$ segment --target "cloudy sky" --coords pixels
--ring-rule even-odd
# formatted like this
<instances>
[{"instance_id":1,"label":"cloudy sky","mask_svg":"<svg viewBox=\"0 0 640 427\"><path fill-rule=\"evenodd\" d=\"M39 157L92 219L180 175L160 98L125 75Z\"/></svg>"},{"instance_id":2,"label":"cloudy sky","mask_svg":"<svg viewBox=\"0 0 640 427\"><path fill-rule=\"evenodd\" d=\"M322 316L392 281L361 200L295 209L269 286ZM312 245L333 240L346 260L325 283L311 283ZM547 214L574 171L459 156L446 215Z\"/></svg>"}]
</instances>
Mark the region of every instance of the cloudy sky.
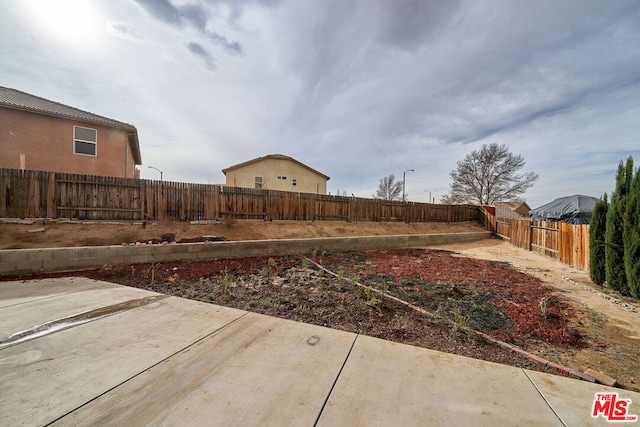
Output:
<instances>
[{"instance_id":1,"label":"cloudy sky","mask_svg":"<svg viewBox=\"0 0 640 427\"><path fill-rule=\"evenodd\" d=\"M0 84L137 126L143 158L142 178L158 179L158 173L148 165L162 169L166 180L205 183L225 183L221 169L265 154L287 154L331 177L327 189L370 198L382 177L393 174L401 180L405 170L408 200L428 201L430 191L435 200L449 191L449 173L466 154L492 142L504 144L527 160L524 170L539 173L539 182L523 196L533 208L563 195L580 194L599 196L613 189L617 164L631 154L640 165L640 2L633 0L503 0L352 0L1 0L0 5Z\"/></svg>"}]
</instances>

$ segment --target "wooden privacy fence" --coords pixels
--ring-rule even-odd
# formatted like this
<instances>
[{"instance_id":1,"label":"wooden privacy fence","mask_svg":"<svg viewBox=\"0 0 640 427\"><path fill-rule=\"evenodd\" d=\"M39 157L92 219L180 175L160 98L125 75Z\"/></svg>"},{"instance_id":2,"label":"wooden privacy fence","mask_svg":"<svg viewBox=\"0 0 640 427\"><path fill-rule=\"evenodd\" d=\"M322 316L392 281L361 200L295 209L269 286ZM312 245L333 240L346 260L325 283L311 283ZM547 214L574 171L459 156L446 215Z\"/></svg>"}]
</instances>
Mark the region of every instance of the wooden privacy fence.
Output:
<instances>
[{"instance_id":1,"label":"wooden privacy fence","mask_svg":"<svg viewBox=\"0 0 640 427\"><path fill-rule=\"evenodd\" d=\"M424 222L453 222L476 221L480 220L480 207L464 205L444 205L424 203L387 201L372 199L233 187L221 185L199 184L58 173L54 172L0 169L0 217L21 218L71 218L101 220L179 220L183 221L212 220L231 218L277 220L288 220L385 221Z\"/></svg>"},{"instance_id":2,"label":"wooden privacy fence","mask_svg":"<svg viewBox=\"0 0 640 427\"><path fill-rule=\"evenodd\" d=\"M497 218L487 211L483 210L481 217L486 228L515 246L556 258L560 261L573 267L583 270L588 270L590 258L589 243L589 225L578 225L548 221L534 221L528 218L520 219L507 219Z\"/></svg>"}]
</instances>

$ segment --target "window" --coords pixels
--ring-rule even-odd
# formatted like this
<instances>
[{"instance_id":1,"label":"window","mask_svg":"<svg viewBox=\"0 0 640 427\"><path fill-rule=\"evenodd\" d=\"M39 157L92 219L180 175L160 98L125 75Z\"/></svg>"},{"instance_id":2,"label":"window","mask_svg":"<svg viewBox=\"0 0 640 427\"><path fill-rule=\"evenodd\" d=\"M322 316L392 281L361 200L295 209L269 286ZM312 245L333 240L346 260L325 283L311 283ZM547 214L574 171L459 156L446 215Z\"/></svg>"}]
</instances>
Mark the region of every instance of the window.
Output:
<instances>
[{"instance_id":1,"label":"window","mask_svg":"<svg viewBox=\"0 0 640 427\"><path fill-rule=\"evenodd\" d=\"M255 188L257 189L261 189L262 187L262 177L258 176L256 176L255 179L254 184L255 182Z\"/></svg>"},{"instance_id":2,"label":"window","mask_svg":"<svg viewBox=\"0 0 640 427\"><path fill-rule=\"evenodd\" d=\"M292 179L292 186L297 186L297 179Z\"/></svg>"},{"instance_id":3,"label":"window","mask_svg":"<svg viewBox=\"0 0 640 427\"><path fill-rule=\"evenodd\" d=\"M288 178L285 176L278 176L277 179L280 180L285 180Z\"/></svg>"},{"instance_id":4,"label":"window","mask_svg":"<svg viewBox=\"0 0 640 427\"><path fill-rule=\"evenodd\" d=\"M83 155L96 156L97 154L97 130L78 126L74 126L74 154L79 154Z\"/></svg>"}]
</instances>

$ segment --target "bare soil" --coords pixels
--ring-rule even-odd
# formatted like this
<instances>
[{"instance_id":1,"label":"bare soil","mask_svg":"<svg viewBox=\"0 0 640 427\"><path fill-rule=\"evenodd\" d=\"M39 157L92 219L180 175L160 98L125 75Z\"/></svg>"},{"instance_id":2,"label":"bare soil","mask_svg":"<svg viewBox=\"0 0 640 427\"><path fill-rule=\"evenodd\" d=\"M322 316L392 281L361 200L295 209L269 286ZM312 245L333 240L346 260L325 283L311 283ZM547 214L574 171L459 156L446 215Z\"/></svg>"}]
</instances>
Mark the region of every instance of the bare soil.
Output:
<instances>
[{"instance_id":1,"label":"bare soil","mask_svg":"<svg viewBox=\"0 0 640 427\"><path fill-rule=\"evenodd\" d=\"M510 365L557 373L519 354L479 338L471 329L479 330L547 360L581 371L591 368L615 378L622 387L640 392L640 363L638 353L640 319L637 302L607 292L591 283L587 274L564 265L553 259L517 248L495 238L478 242L429 248L350 253L316 253L308 259L297 257L249 258L199 263L171 263L124 266L105 266L97 270L73 273L97 279L324 326ZM119 244L158 239L162 234L175 233L177 240L189 241L204 236L216 236L231 240L482 231L478 223L438 224L313 222L306 223L245 221L215 224L164 223L130 224L92 223L0 224L3 247L78 246L96 244ZM387 293L428 311L427 316L358 285L361 284Z\"/></svg>"},{"instance_id":2,"label":"bare soil","mask_svg":"<svg viewBox=\"0 0 640 427\"><path fill-rule=\"evenodd\" d=\"M188 222L165 221L149 222L72 221L25 220L26 223L11 223L0 221L0 249L14 249L60 247L118 245L125 243L143 242L160 240L163 234L174 234L177 241L189 241L205 236L213 236L227 240L253 240L328 237L418 234L484 231L476 222L470 222L450 224L444 223L404 223L400 222L356 223L349 223L337 221L318 221L314 222L292 221L231 220L219 222L207 222L192 224Z\"/></svg>"}]
</instances>

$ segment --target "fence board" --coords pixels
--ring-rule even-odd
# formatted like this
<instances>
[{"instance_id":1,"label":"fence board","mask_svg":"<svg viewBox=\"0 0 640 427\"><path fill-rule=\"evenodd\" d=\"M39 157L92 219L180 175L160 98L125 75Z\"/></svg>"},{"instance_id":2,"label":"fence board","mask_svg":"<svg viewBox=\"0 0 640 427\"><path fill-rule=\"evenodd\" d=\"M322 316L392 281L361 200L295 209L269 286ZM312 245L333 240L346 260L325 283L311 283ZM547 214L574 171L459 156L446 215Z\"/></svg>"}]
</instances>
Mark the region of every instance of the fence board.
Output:
<instances>
[{"instance_id":1,"label":"fence board","mask_svg":"<svg viewBox=\"0 0 640 427\"><path fill-rule=\"evenodd\" d=\"M588 270L590 256L589 245L589 226L546 221L533 221L529 219L515 219L497 218L483 208L480 217L486 229L492 231L515 246L556 258L560 261L573 267L583 270Z\"/></svg>"},{"instance_id":2,"label":"fence board","mask_svg":"<svg viewBox=\"0 0 640 427\"><path fill-rule=\"evenodd\" d=\"M80 219L167 220L212 220L230 218L257 218L269 220L297 220L310 221L319 220L362 221L455 222L481 220L481 211L477 206L457 205L440 205L425 203L390 201L352 197L289 192L215 185L132 179L87 175L8 169L0 169L0 217L23 217L45 218L72 217Z\"/></svg>"}]
</instances>

